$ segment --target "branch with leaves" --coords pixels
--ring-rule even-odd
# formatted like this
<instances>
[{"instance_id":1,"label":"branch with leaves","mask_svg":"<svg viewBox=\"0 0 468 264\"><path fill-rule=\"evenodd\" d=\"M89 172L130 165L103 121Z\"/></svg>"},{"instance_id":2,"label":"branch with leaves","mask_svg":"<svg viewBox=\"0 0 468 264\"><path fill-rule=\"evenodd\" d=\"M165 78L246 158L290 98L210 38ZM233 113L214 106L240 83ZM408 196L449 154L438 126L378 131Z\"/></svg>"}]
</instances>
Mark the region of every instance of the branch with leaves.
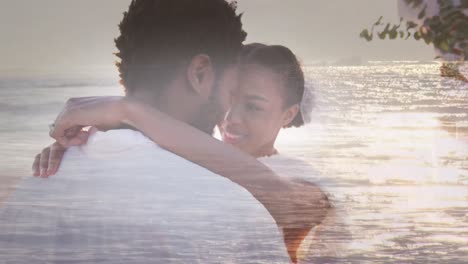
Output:
<instances>
[{"instance_id":1,"label":"branch with leaves","mask_svg":"<svg viewBox=\"0 0 468 264\"><path fill-rule=\"evenodd\" d=\"M408 39L412 37L416 40L422 40L428 45L432 44L435 48L439 50L444 54L448 53L457 55L463 61L468 58L468 48L467 44L468 34L468 18L464 11L468 9L468 0L461 0L459 5L454 5L453 0L437 0L440 8L439 14L435 16L426 17L427 4L422 0L405 0L406 4L413 8L422 8L418 15L418 20L423 20L422 24L415 23L414 21L406 21L401 17L399 24L384 23L382 16L374 23L370 29L365 29L360 33L360 37L372 42L375 33L380 39L398 39Z\"/></svg>"}]
</instances>

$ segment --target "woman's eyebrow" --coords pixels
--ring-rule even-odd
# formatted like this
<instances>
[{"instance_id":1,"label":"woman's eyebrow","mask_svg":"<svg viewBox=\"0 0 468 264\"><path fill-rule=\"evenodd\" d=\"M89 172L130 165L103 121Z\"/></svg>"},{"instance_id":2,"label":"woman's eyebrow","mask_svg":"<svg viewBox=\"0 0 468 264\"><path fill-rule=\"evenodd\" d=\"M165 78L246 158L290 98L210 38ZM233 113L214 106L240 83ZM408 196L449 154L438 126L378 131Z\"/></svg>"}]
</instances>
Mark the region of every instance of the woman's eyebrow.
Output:
<instances>
[{"instance_id":1,"label":"woman's eyebrow","mask_svg":"<svg viewBox=\"0 0 468 264\"><path fill-rule=\"evenodd\" d=\"M246 95L246 99L253 100L258 100L268 102L268 99L262 96L258 95Z\"/></svg>"}]
</instances>

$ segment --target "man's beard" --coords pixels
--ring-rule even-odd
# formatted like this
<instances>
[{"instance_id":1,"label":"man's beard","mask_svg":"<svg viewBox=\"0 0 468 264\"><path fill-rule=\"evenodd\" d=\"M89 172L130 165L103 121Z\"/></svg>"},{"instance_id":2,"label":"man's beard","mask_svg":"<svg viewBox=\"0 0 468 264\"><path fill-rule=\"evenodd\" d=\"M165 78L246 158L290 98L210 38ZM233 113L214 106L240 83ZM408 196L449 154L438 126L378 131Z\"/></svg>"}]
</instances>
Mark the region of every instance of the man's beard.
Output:
<instances>
[{"instance_id":1,"label":"man's beard","mask_svg":"<svg viewBox=\"0 0 468 264\"><path fill-rule=\"evenodd\" d=\"M223 109L220 102L218 92L215 86L215 91L211 95L207 103L203 104L200 108L201 109L191 125L195 127L204 132L208 134L213 135L215 127L218 123L224 116Z\"/></svg>"}]
</instances>

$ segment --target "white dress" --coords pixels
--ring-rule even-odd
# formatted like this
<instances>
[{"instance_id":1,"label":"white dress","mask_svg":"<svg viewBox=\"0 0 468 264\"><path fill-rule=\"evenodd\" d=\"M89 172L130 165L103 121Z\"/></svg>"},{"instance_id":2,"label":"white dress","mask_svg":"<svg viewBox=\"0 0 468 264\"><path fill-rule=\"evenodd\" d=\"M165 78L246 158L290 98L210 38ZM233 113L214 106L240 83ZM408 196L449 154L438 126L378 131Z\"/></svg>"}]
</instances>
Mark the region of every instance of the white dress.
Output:
<instances>
[{"instance_id":1,"label":"white dress","mask_svg":"<svg viewBox=\"0 0 468 264\"><path fill-rule=\"evenodd\" d=\"M22 182L12 196L0 210L0 263L22 264L69 263L272 263L289 263L289 258L281 235L274 221L267 211L248 191L226 179L161 148L138 132L130 130L113 130L105 133L99 132L92 136L86 146L72 148L67 151L58 174L46 180L29 177Z\"/></svg>"},{"instance_id":2,"label":"white dress","mask_svg":"<svg viewBox=\"0 0 468 264\"><path fill-rule=\"evenodd\" d=\"M340 257L342 252L345 248L346 244L350 241L350 235L345 223L345 215L344 211L340 206L333 198L333 194L330 189L335 183L323 176L308 163L306 161L281 154L277 154L269 157L259 158L260 161L273 170L280 176L295 179L299 179L309 181L319 187L327 196L331 204L331 208L322 223L312 229L302 243L298 251L298 255L299 263L336 263Z\"/></svg>"}]
</instances>

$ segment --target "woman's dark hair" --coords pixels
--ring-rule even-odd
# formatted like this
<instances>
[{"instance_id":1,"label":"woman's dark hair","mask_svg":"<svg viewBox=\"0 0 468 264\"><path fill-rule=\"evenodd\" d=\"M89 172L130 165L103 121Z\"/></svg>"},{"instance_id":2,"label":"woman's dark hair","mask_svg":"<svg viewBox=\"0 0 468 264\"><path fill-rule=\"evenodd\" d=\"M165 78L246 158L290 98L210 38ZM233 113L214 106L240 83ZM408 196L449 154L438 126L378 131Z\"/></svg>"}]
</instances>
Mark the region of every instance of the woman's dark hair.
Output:
<instances>
[{"instance_id":1,"label":"woman's dark hair","mask_svg":"<svg viewBox=\"0 0 468 264\"><path fill-rule=\"evenodd\" d=\"M224 0L132 0L128 11L124 13L123 19L119 26L120 36L114 40L118 51L115 55L121 59L116 64L120 74L121 82L125 88L128 95L138 89L144 89L149 90L163 87L174 78L177 72L190 62L192 58L198 54L205 54L210 56L216 74L221 73L227 65L235 63L242 48L242 43L246 37L246 33L242 30L241 15L236 15L236 2L229 3Z\"/></svg>"},{"instance_id":2,"label":"woman's dark hair","mask_svg":"<svg viewBox=\"0 0 468 264\"><path fill-rule=\"evenodd\" d=\"M305 86L304 74L299 61L292 51L286 47L279 45L268 45L257 43L254 43L245 45L241 53L241 64L256 64L272 70L276 73L282 75L286 89L285 88L284 107L285 109L295 104L301 105L303 98ZM303 126L304 122L302 114L298 113L295 117L285 128Z\"/></svg>"}]
</instances>

